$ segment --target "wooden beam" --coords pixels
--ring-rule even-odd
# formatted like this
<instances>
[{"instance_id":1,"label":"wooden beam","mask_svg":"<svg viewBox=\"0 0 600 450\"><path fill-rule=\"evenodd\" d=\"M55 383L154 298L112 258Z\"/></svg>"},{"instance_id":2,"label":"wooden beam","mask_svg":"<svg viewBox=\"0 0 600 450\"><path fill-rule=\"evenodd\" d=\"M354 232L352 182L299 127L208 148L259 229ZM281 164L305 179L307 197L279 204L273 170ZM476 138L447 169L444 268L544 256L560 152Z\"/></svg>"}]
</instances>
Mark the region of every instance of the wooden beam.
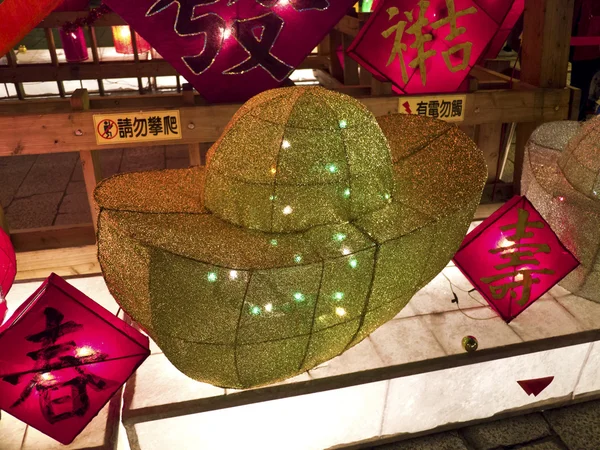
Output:
<instances>
[{"instance_id":1,"label":"wooden beam","mask_svg":"<svg viewBox=\"0 0 600 450\"><path fill-rule=\"evenodd\" d=\"M47 278L49 273L53 272L61 276L68 276L98 274L101 272L97 257L97 248L94 244L90 246L66 248L19 253L17 253L17 273L16 280L21 281L26 280L43 279Z\"/></svg>"},{"instance_id":2,"label":"wooden beam","mask_svg":"<svg viewBox=\"0 0 600 450\"><path fill-rule=\"evenodd\" d=\"M545 88L562 88L566 87L570 44L570 39L574 9L574 0L526 0L525 5L521 68L521 80L535 86ZM518 124L517 129L517 143L515 155L514 181L515 185L515 193L521 193L521 180L523 169L525 146L531 134L537 126L548 119L542 118L523 124Z\"/></svg>"},{"instance_id":3,"label":"wooden beam","mask_svg":"<svg viewBox=\"0 0 600 450\"><path fill-rule=\"evenodd\" d=\"M476 133L476 138L475 140L478 146L483 152L488 171L488 182L492 182L497 180L498 159L499 157L502 133L502 123L490 123L488 124L480 124Z\"/></svg>"},{"instance_id":4,"label":"wooden beam","mask_svg":"<svg viewBox=\"0 0 600 450\"><path fill-rule=\"evenodd\" d=\"M22 154L40 154L87 150L100 150L112 148L133 147L139 144L107 146L98 147L96 143L92 115L101 112L111 112L124 111L123 107L108 110L69 112L50 114L33 113L22 115L0 115L0 156L6 156ZM501 123L561 120L568 118L570 97L570 91L566 89L545 89L530 91L482 91L466 94L465 120L461 125L472 125L484 123ZM220 136L224 128L240 105L232 104L220 104L200 107L169 107L165 105L160 109L179 109L183 124L195 123L195 128L183 127L181 140L155 142L154 145L188 144L202 142L215 142ZM395 96L379 97L358 97L375 116L379 116L397 112L399 99ZM143 109L148 111L157 110L156 106L145 108L138 106L135 110ZM177 96L176 104L181 105L181 96Z\"/></svg>"},{"instance_id":5,"label":"wooden beam","mask_svg":"<svg viewBox=\"0 0 600 450\"><path fill-rule=\"evenodd\" d=\"M2 229L5 233L9 234L9 229L4 212L4 211L1 204L0 207L0 229Z\"/></svg>"},{"instance_id":6,"label":"wooden beam","mask_svg":"<svg viewBox=\"0 0 600 450\"><path fill-rule=\"evenodd\" d=\"M8 66L0 66L0 83L46 82L55 81L81 80L115 78L137 78L167 76L174 76L179 75L170 63L164 60L150 60L150 61L82 63L78 64L72 63L55 65L33 64L16 64ZM309 56L300 64L299 69L326 69L329 64L329 57L315 54Z\"/></svg>"},{"instance_id":7,"label":"wooden beam","mask_svg":"<svg viewBox=\"0 0 600 450\"><path fill-rule=\"evenodd\" d=\"M56 226L33 229L12 230L11 235L11 239L16 252L27 252L51 249L75 247L90 245L94 245L96 240L95 232L92 224L83 224L79 225Z\"/></svg>"}]
</instances>

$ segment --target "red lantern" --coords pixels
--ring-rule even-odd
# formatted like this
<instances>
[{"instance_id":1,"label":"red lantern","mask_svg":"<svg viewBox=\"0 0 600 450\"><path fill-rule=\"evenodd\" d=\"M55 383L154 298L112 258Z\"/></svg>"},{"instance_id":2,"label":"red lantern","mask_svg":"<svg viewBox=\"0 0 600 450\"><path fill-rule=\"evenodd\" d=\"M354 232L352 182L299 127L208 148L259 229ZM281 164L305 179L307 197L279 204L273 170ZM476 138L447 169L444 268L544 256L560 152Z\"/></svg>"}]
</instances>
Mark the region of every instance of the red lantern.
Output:
<instances>
[{"instance_id":1,"label":"red lantern","mask_svg":"<svg viewBox=\"0 0 600 450\"><path fill-rule=\"evenodd\" d=\"M496 312L508 323L512 320L580 264L569 250L563 245L548 224L525 197L516 196L467 235L453 259L456 265Z\"/></svg>"},{"instance_id":2,"label":"red lantern","mask_svg":"<svg viewBox=\"0 0 600 450\"><path fill-rule=\"evenodd\" d=\"M318 44L357 0L222 0L187 2L172 0L139 0L135 1L107 0L104 2L122 17L168 61L210 102L244 101L264 90L278 87Z\"/></svg>"},{"instance_id":3,"label":"red lantern","mask_svg":"<svg viewBox=\"0 0 600 450\"><path fill-rule=\"evenodd\" d=\"M7 308L4 296L9 292L16 276L16 255L9 236L0 228L0 324L1 324L7 312Z\"/></svg>"},{"instance_id":4,"label":"red lantern","mask_svg":"<svg viewBox=\"0 0 600 450\"><path fill-rule=\"evenodd\" d=\"M376 76L390 80L399 92L410 94L438 92L456 92L499 28L508 13L512 1L482 0L380 0L376 9L349 48L347 53Z\"/></svg>"},{"instance_id":5,"label":"red lantern","mask_svg":"<svg viewBox=\"0 0 600 450\"><path fill-rule=\"evenodd\" d=\"M69 62L81 62L87 60L89 57L84 31L81 27L74 30L66 30L61 28L59 31L61 41L65 55L66 60Z\"/></svg>"},{"instance_id":6,"label":"red lantern","mask_svg":"<svg viewBox=\"0 0 600 450\"><path fill-rule=\"evenodd\" d=\"M0 330L0 408L31 426L64 444L71 443L150 354L148 338L100 306L53 273L30 298L23 304Z\"/></svg>"},{"instance_id":7,"label":"red lantern","mask_svg":"<svg viewBox=\"0 0 600 450\"><path fill-rule=\"evenodd\" d=\"M130 28L129 26L113 26L112 29L113 38L116 52L122 54L134 54ZM136 32L136 41L138 53L143 53L151 51L151 45Z\"/></svg>"}]
</instances>

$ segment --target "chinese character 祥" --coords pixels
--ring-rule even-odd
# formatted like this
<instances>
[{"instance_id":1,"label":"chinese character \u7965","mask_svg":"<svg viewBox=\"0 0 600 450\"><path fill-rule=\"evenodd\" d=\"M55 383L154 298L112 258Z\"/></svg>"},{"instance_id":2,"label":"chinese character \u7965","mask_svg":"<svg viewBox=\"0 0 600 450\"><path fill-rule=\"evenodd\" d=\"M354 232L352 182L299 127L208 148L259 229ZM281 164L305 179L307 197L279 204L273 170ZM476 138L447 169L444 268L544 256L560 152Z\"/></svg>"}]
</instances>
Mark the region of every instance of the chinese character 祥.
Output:
<instances>
[{"instance_id":1,"label":"chinese character \u7965","mask_svg":"<svg viewBox=\"0 0 600 450\"><path fill-rule=\"evenodd\" d=\"M153 116L148 118L148 123L149 133L154 134L152 135L156 136L163 133L163 122L160 116Z\"/></svg>"},{"instance_id":2,"label":"chinese character \u7965","mask_svg":"<svg viewBox=\"0 0 600 450\"><path fill-rule=\"evenodd\" d=\"M148 124L146 119L141 119L135 118L133 125L134 129L135 137L143 137L147 136L148 132Z\"/></svg>"},{"instance_id":3,"label":"chinese character \u7965","mask_svg":"<svg viewBox=\"0 0 600 450\"><path fill-rule=\"evenodd\" d=\"M124 118L126 119L118 119L117 123L118 125L119 132L119 136L120 138L124 138L133 137L133 129L132 120L128 118Z\"/></svg>"},{"instance_id":4,"label":"chinese character \u7965","mask_svg":"<svg viewBox=\"0 0 600 450\"><path fill-rule=\"evenodd\" d=\"M174 26L175 32L181 36L204 35L204 45L200 54L183 56L182 60L195 75L200 75L210 68L222 49L224 40L233 37L247 54L246 58L225 70L222 74L240 74L261 67L275 79L282 82L294 69L274 55L272 50L284 25L284 21L274 10L258 16L234 20L233 24L229 24L216 12L202 12L202 6L213 5L222 0L158 0L147 11L146 18L160 13L173 5L177 5L178 11ZM289 4L298 12L310 10L325 11L330 5L329 0L290 0ZM258 4L266 8L277 7L278 0L257 0ZM234 7L238 0L228 0L227 7Z\"/></svg>"},{"instance_id":5,"label":"chinese character \u7965","mask_svg":"<svg viewBox=\"0 0 600 450\"><path fill-rule=\"evenodd\" d=\"M175 135L179 134L177 130L178 126L177 125L177 118L173 116L166 116L163 118L164 128L164 134L168 135L169 134L175 134Z\"/></svg>"},{"instance_id":6,"label":"chinese character \u7965","mask_svg":"<svg viewBox=\"0 0 600 450\"><path fill-rule=\"evenodd\" d=\"M541 281L535 275L552 275L556 272L551 269L540 267L541 263L535 255L539 253L550 253L550 248L548 244L528 243L522 243L521 240L534 238L535 234L534 230L544 228L544 224L539 221L528 222L530 212L524 209L518 209L518 223L500 227L501 231L506 232L514 230L514 234L504 237L499 243L497 248L489 250L491 254L498 255L502 262L493 267L498 271L504 271L501 273L481 278L482 283L488 284L493 298L502 300L510 291L510 297L516 299L517 295L516 288L522 287L521 295L517 302L522 307L530 301L532 284L537 284ZM505 280L500 284L491 284L501 280Z\"/></svg>"},{"instance_id":7,"label":"chinese character \u7965","mask_svg":"<svg viewBox=\"0 0 600 450\"><path fill-rule=\"evenodd\" d=\"M417 50L417 55L408 65L412 68L418 68L423 86L426 86L427 76L425 62L430 58L436 55L437 51L431 48L426 50L425 44L433 40L432 34L427 32L428 27L435 30L446 25L450 26L450 32L445 36L445 40L451 41L466 32L466 28L458 26L457 19L463 16L477 13L477 8L471 7L456 12L454 0L446 0L447 16L431 23L425 16L430 4L429 0L419 0L418 7L418 16L415 21L413 11L404 12L405 20L401 20L381 33L384 39L394 35L394 43L387 63L388 67L397 57L400 61L403 82L407 83L409 79L403 54L408 49L407 44L402 42L404 34L413 35L415 39L409 47ZM473 42L465 42L454 46L441 53L447 67L452 73L468 68ZM400 14L398 7L391 7L386 10L390 21ZM462 61L458 64L452 64L451 57L461 54Z\"/></svg>"},{"instance_id":8,"label":"chinese character \u7965","mask_svg":"<svg viewBox=\"0 0 600 450\"><path fill-rule=\"evenodd\" d=\"M16 401L12 404L10 408L18 408L29 398L33 391L37 391L42 415L51 424L76 416L81 417L85 415L91 405L87 391L88 387L98 391L117 385L112 381L103 379L90 373L82 368L89 364L103 361L107 358L106 354L96 352L88 347L78 347L76 341L68 339L68 335L81 331L83 326L72 321L63 322L65 316L55 308L47 307L44 311L46 325L44 330L26 337L27 341L41 345L38 350L26 354L34 363L33 370L21 374L5 376L3 380L14 385L18 384L20 379L28 374L34 374L29 382ZM73 372L71 376L64 377L64 373L69 370Z\"/></svg>"}]
</instances>

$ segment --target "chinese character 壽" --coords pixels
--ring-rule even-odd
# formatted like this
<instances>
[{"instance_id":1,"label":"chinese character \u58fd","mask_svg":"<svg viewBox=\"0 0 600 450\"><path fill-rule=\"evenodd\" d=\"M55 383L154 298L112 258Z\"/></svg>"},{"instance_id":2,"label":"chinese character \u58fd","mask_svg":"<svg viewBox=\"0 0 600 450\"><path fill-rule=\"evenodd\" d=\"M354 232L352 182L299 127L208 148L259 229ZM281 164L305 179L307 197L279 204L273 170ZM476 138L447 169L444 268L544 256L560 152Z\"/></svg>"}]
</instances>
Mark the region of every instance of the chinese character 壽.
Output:
<instances>
[{"instance_id":1,"label":"chinese character \u58fd","mask_svg":"<svg viewBox=\"0 0 600 450\"><path fill-rule=\"evenodd\" d=\"M550 245L543 243L524 243L520 240L534 238L535 234L533 230L544 228L544 224L539 221L528 222L529 212L524 209L519 209L517 223L499 227L502 232L514 230L514 234L503 238L499 243L497 248L491 249L489 253L500 256L502 262L493 267L498 271L504 271L500 273L481 278L482 282L488 285L493 298L502 300L510 291L510 298L517 298L516 288L522 288L520 297L516 302L521 306L526 305L530 299L532 286L539 283L540 279L534 276L539 275L552 275L556 272L551 269L540 267L541 263L535 255L539 253L550 253ZM503 280L501 284L491 284Z\"/></svg>"}]
</instances>

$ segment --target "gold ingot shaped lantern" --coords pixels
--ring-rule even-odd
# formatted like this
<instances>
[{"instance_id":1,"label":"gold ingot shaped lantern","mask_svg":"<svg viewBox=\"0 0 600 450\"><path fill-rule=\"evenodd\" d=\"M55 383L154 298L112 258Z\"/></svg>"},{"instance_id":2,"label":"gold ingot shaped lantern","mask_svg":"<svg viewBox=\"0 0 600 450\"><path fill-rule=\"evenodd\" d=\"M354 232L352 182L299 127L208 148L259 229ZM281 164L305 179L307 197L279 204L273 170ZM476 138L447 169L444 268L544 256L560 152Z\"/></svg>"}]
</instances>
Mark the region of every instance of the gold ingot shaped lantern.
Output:
<instances>
[{"instance_id":1,"label":"gold ingot shaped lantern","mask_svg":"<svg viewBox=\"0 0 600 450\"><path fill-rule=\"evenodd\" d=\"M572 121L553 122L545 124L536 129L527 145L522 180L523 192L550 225L564 244L580 262L580 266L559 282L559 285L575 294L600 303L600 118L597 117L583 124Z\"/></svg>"},{"instance_id":2,"label":"gold ingot shaped lantern","mask_svg":"<svg viewBox=\"0 0 600 450\"><path fill-rule=\"evenodd\" d=\"M95 196L101 210L99 218L99 258L108 287L125 311L149 333L173 364L191 378L224 387L245 388L279 381L306 371L354 346L401 310L417 290L433 278L447 264L462 241L480 198L487 172L481 151L459 129L443 122L417 116L389 115L377 120L357 99L317 87L296 87L271 90L254 97L241 107L209 152L207 167L117 175L100 183Z\"/></svg>"}]
</instances>

